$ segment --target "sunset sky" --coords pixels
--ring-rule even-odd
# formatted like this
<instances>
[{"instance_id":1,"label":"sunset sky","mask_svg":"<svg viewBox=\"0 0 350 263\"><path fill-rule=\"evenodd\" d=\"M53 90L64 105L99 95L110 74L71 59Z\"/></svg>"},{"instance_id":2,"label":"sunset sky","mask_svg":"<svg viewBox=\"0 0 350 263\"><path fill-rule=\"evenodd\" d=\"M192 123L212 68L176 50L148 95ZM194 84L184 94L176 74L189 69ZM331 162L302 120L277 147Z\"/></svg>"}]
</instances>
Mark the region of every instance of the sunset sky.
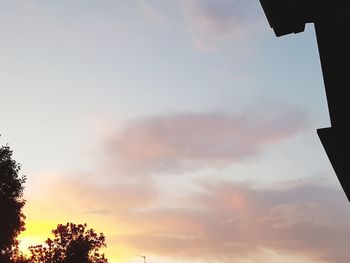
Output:
<instances>
[{"instance_id":1,"label":"sunset sky","mask_svg":"<svg viewBox=\"0 0 350 263\"><path fill-rule=\"evenodd\" d=\"M25 191L26 231L21 234L21 248L43 243L57 224L66 222L83 223L106 235L108 247L105 252L111 263L142 263L141 255L145 255L148 263L346 263L350 262L350 207L316 133L316 129L330 126L328 111L313 24L306 25L305 32L277 38L269 26L258 0L0 0L0 145L9 144L27 179Z\"/></svg>"}]
</instances>

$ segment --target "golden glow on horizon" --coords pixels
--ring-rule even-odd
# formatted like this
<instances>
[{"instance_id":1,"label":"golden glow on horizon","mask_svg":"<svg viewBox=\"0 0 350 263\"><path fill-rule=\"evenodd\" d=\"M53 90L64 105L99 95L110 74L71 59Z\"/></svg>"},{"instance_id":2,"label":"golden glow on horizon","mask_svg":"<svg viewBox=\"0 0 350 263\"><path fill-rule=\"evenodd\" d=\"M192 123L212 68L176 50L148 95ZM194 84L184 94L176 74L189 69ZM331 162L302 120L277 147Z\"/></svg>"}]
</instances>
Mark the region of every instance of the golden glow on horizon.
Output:
<instances>
[{"instance_id":1,"label":"golden glow on horizon","mask_svg":"<svg viewBox=\"0 0 350 263\"><path fill-rule=\"evenodd\" d=\"M57 226L57 223L50 220L44 221L35 221L28 219L27 218L25 228L26 226L26 230L20 234L19 238L20 242L19 246L21 251L26 254L30 251L28 249L29 247L30 246L35 245L44 244L45 240L50 237L52 236L51 231L53 229Z\"/></svg>"},{"instance_id":2,"label":"golden glow on horizon","mask_svg":"<svg viewBox=\"0 0 350 263\"><path fill-rule=\"evenodd\" d=\"M33 219L27 217L25 226L26 230L21 233L19 237L20 243L19 247L22 252L27 255L29 254L29 247L33 245L37 245L44 244L47 239L53 237L51 231L56 228L58 224L67 222L59 222L54 219L37 220ZM106 254L107 257L111 263L116 262L121 262L129 260L137 254L135 250L132 248L122 244L114 244L108 240L110 235L120 235L131 232L133 231L128 231L123 227L123 232L116 233L115 227L107 227L114 224L103 222L99 220L94 225L88 224L88 228L92 228L98 233L102 232L106 237L107 248L102 249L101 251ZM76 221L77 223L81 223L85 222L83 218L79 221ZM29 215L32 211L28 210L28 206L26 210ZM42 216L45 217L50 217L47 213Z\"/></svg>"},{"instance_id":3,"label":"golden glow on horizon","mask_svg":"<svg viewBox=\"0 0 350 263\"><path fill-rule=\"evenodd\" d=\"M130 224L130 229L120 229L120 231L116 231L112 224L100 221L95 226L87 224L97 232L103 227L103 232L106 237L107 248L100 250L107 256L109 263L138 262L137 256L140 252L134 247L119 243L119 241L113 241L111 237L117 237L122 236L128 233L136 233ZM54 220L31 220L29 217L26 221L26 229L20 236L20 248L23 253L28 255L29 253L28 246L35 245L43 244L47 238L52 237L51 230L55 228L58 223ZM249 256L242 258L235 258L234 261L240 263L266 262L273 263L281 262L292 263L311 263L315 261L303 255L293 255L277 252L272 249L265 248L261 248L258 250L262 253L253 253ZM181 259L182 258L161 257L165 255L160 249L159 254L155 252L152 254L148 254L150 258L159 258L164 262L188 262ZM233 198L235 206L237 205L241 209L241 198L237 198ZM139 233L142 233L140 226L138 226ZM206 262L205 257L203 260L197 262Z\"/></svg>"},{"instance_id":4,"label":"golden glow on horizon","mask_svg":"<svg viewBox=\"0 0 350 263\"><path fill-rule=\"evenodd\" d=\"M87 223L88 227L93 229L98 233L102 232L106 238L107 248L101 250L112 263L130 262L131 263L138 262L135 256L145 249L148 256L161 258L160 262L188 262L183 258L178 258L177 254L183 250L177 241L183 237L192 236L198 239L198 243L193 245L205 250L206 239L210 239L210 229L198 218L186 210L185 213L174 213L171 209L164 212L157 210L152 213L134 214L131 206L119 210L112 205L120 200L106 200L102 194L104 189L77 186L77 180L67 180L62 182L56 179L55 183L47 182L44 192L36 192L36 196L29 199L23 212L27 216L26 223L26 229L20 236L20 250L28 254L28 247L32 245L44 244L46 239L52 236L51 232L59 224L64 224L68 222L79 223ZM220 205L226 211L230 211L236 214L244 214L250 211L252 203L243 188L231 188L226 184L225 187L220 187L214 191L213 204L206 204L210 207ZM230 255L234 261L240 263L263 262L276 263L281 261L291 263L303 262L308 263L314 262L306 255L291 255L267 249L235 258L235 254ZM210 254L200 258L196 255L186 256L187 260L196 259L199 263L204 262L214 256ZM258 232L261 226L257 223L250 225L249 230L246 234ZM108 205L105 210L97 210L98 207ZM209 202L206 198L200 202ZM219 224L219 230L223 225ZM158 239L152 237L163 237ZM50 195L45 196L49 191ZM220 252L220 245L217 250ZM200 247L202 241L204 245ZM136 215L144 216L142 218ZM168 246L165 242L169 242Z\"/></svg>"},{"instance_id":5,"label":"golden glow on horizon","mask_svg":"<svg viewBox=\"0 0 350 263\"><path fill-rule=\"evenodd\" d=\"M107 244L107 248L103 250L105 253L110 263L111 262L121 262L129 260L133 258L137 253L133 248L119 244L112 246Z\"/></svg>"}]
</instances>

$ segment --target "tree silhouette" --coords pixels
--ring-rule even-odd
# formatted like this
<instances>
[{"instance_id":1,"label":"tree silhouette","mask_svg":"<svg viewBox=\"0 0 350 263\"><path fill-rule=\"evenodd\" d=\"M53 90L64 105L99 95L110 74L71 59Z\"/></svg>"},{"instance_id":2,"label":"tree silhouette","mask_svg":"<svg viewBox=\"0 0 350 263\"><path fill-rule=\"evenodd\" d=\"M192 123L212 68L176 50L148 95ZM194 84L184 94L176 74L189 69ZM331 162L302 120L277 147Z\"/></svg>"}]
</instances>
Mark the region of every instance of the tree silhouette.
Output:
<instances>
[{"instance_id":1,"label":"tree silhouette","mask_svg":"<svg viewBox=\"0 0 350 263\"><path fill-rule=\"evenodd\" d=\"M106 247L105 238L102 233L98 234L97 235L93 229L87 229L87 224L78 224L68 223L65 225L59 224L56 229L51 232L54 234L54 239L48 239L45 241L46 245L40 245L32 246L28 249L32 252L28 262L35 263L78 263L82 262L87 263L107 263L108 261L103 254L99 252L99 248Z\"/></svg>"},{"instance_id":2,"label":"tree silhouette","mask_svg":"<svg viewBox=\"0 0 350 263\"><path fill-rule=\"evenodd\" d=\"M49 238L45 241L46 245L40 245L28 247L31 254L28 258L19 250L17 237L25 228L25 215L21 212L25 202L23 196L24 184L26 180L26 176L19 176L20 166L16 161L12 159L12 150L7 146L0 146L0 263L109 263L102 252L98 251L102 248L106 247L105 238L102 233L98 234L92 229L87 229L87 224L78 224L68 223L65 225L60 224L51 232L55 235L53 240Z\"/></svg>"},{"instance_id":3,"label":"tree silhouette","mask_svg":"<svg viewBox=\"0 0 350 263\"><path fill-rule=\"evenodd\" d=\"M17 238L20 232L24 230L24 223L25 217L22 211L25 201L23 198L24 185L26 178L25 176L19 176L20 166L16 161L12 159L12 150L7 145L0 148L0 262L3 263L11 262L11 259L18 250L18 242Z\"/></svg>"}]
</instances>

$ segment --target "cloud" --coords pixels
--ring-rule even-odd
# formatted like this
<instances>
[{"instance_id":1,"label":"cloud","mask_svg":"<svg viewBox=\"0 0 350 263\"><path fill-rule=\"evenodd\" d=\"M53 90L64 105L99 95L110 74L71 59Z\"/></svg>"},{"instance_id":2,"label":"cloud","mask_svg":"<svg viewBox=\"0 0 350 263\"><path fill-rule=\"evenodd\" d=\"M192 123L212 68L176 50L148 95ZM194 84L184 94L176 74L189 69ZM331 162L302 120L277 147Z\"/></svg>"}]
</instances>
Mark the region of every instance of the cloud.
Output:
<instances>
[{"instance_id":1,"label":"cloud","mask_svg":"<svg viewBox=\"0 0 350 263\"><path fill-rule=\"evenodd\" d=\"M114 133L107 142L108 154L111 158L113 163L117 163L119 167L123 166L128 173L169 173L200 169L200 168L224 166L230 164L244 161L257 156L268 146L289 138L304 128L306 123L304 113L294 110L280 109L279 112L267 115L245 114L235 116L221 113L185 114L172 114L155 116L132 121L122 129Z\"/></svg>"},{"instance_id":2,"label":"cloud","mask_svg":"<svg viewBox=\"0 0 350 263\"><path fill-rule=\"evenodd\" d=\"M147 21L157 25L163 28L163 29L167 29L168 27L168 20L166 16L157 9L155 5L148 1L144 0L140 0L138 3L141 10L144 16Z\"/></svg>"},{"instance_id":3,"label":"cloud","mask_svg":"<svg viewBox=\"0 0 350 263\"><path fill-rule=\"evenodd\" d=\"M153 204L158 195L154 182L151 178L140 178L136 181L131 181L126 178L115 176L112 181L111 178L105 175L100 171L89 174L84 174L44 173L36 177L36 180L31 182L31 187L38 190L31 193L31 198L28 203L29 209L32 218L42 218L42 211L50 211L47 216L52 217L56 212L66 216L68 219L76 216L89 218L91 216L109 216L124 213L129 210L145 208Z\"/></svg>"},{"instance_id":4,"label":"cloud","mask_svg":"<svg viewBox=\"0 0 350 263\"><path fill-rule=\"evenodd\" d=\"M253 262L272 262L266 251L276 255L281 255L281 259L290 258L292 262L349 263L348 245L350 241L350 212L346 198L342 191L314 182L306 182L292 185L288 182L279 188L257 188L252 185L225 181L215 182L196 182L200 190L186 197L164 203L154 181L147 178L136 183L129 183L121 178L116 178L114 183L90 182L91 177L86 175L74 178L62 175L54 180L50 180L51 185L45 184L45 190L51 194L43 194L40 201L36 201L30 210L39 213L36 217L26 213L31 221L41 219L44 223L47 218L54 217L55 223L64 222L63 214L69 221L86 222L97 230L106 234L109 248L112 251L122 246L128 248L132 256L136 250L146 254L182 260L202 260L206 262L229 262L249 259ZM43 235L49 233L47 228ZM34 203L29 202L29 207Z\"/></svg>"},{"instance_id":5,"label":"cloud","mask_svg":"<svg viewBox=\"0 0 350 263\"><path fill-rule=\"evenodd\" d=\"M110 210L102 209L100 210L89 210L84 213L90 214L101 215L110 215L111 213L111 211Z\"/></svg>"},{"instance_id":6,"label":"cloud","mask_svg":"<svg viewBox=\"0 0 350 263\"><path fill-rule=\"evenodd\" d=\"M350 241L350 211L345 198L341 192L328 187L315 185L305 185L282 191L268 189L258 190L246 185L222 182L211 185L207 184L202 185L204 192L196 195L186 201L187 208L165 208L151 209L126 216L128 220L136 225L142 224L145 230L135 234L116 237L115 242L124 243L146 253L169 257L192 259L201 259L207 261L219 260L221 262L231 262L235 259L249 257L255 254L258 259L266 248L280 254L293 255L297 257L308 258L313 262L331 262L344 263L349 262L348 245Z\"/></svg>"},{"instance_id":7,"label":"cloud","mask_svg":"<svg viewBox=\"0 0 350 263\"><path fill-rule=\"evenodd\" d=\"M245 39L249 34L253 34L255 27L256 27L258 15L253 6L259 4L252 1L246 0L188 0L182 2L183 12L185 20L189 30L193 35L193 41L196 48L200 51L211 51L215 50L216 44L225 39L232 39L232 36L236 41L239 39Z\"/></svg>"}]
</instances>

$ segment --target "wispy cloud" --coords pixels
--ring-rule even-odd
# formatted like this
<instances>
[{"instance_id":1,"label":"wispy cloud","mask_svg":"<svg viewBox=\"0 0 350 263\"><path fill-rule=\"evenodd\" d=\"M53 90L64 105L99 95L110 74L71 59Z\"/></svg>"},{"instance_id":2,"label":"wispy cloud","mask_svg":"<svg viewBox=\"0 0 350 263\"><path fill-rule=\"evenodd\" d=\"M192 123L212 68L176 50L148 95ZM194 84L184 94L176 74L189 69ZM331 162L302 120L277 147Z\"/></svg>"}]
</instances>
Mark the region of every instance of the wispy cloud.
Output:
<instances>
[{"instance_id":1,"label":"wispy cloud","mask_svg":"<svg viewBox=\"0 0 350 263\"><path fill-rule=\"evenodd\" d=\"M261 255L260 247L290 253L297 251L308 256L320 249L322 244L316 246L307 243L307 237L301 236L307 231L302 227L310 226L309 236L313 230L319 236L331 231L331 242L335 242L335 237L345 223L338 221L337 227L329 230L333 211L340 212L339 207L320 204L317 201L321 192L332 198L333 192L327 188L303 188L299 185L292 190L281 192L269 190L256 190L246 185L228 183L194 184L201 191L180 193L177 201L172 194L168 196L163 195L172 185L162 186L155 175L165 174L178 176L182 172L190 172L209 167L213 172L217 168L237 162L244 162L261 155L267 147L288 139L304 129L307 122L304 112L289 107L279 107L279 111L270 111L263 114L248 112L244 114L206 113L176 113L140 118L129 122L117 130L112 130L111 137L105 138L108 150L99 156L103 161L96 166L96 170L83 173L44 173L31 184L32 189L39 189L34 192L26 206L29 226L44 223L53 227L58 223L70 221L87 223L107 235L110 251L114 251L122 244L132 254L136 251L144 251L151 254L167 257L210 260L220 258L221 262L231 262L234 257L250 257L254 254ZM41 236L44 241L49 229L37 228L35 241ZM323 256L332 258L334 252L343 249L339 246ZM321 217L321 212L325 209L339 209L333 210ZM193 184L190 177L184 177L188 183ZM303 219L302 214L307 215L307 219Z\"/></svg>"},{"instance_id":2,"label":"wispy cloud","mask_svg":"<svg viewBox=\"0 0 350 263\"><path fill-rule=\"evenodd\" d=\"M234 38L236 41L240 39L245 38L250 34L252 34L258 17L256 12L253 12L255 2L248 0L203 0L186 0L182 2L184 17L189 30L193 35L193 41L196 48L200 51L211 51L215 50L216 44L219 43L225 39L230 39Z\"/></svg>"},{"instance_id":3,"label":"wispy cloud","mask_svg":"<svg viewBox=\"0 0 350 263\"><path fill-rule=\"evenodd\" d=\"M268 115L244 114L235 116L221 113L186 114L172 114L149 117L132 121L124 128L115 132L107 142L108 154L112 160L117 166L126 168L129 173L160 173L188 171L208 167L215 167L244 161L257 156L267 147L272 144L277 143L294 135L305 127L305 113L295 110L280 109L278 113Z\"/></svg>"},{"instance_id":4,"label":"wispy cloud","mask_svg":"<svg viewBox=\"0 0 350 263\"><path fill-rule=\"evenodd\" d=\"M158 203L162 198L151 184L141 184L136 188L122 186L126 189L121 191L122 187L80 183L67 178L58 190L64 192L60 202L55 202L60 208L60 212L74 214L74 208L86 219L102 215L100 230L106 233L110 248L117 247L121 244L134 251L142 251L147 254L180 259L228 262L250 258L263 259L267 249L281 255L292 255L295 259L308 258L310 262L345 263L349 262L348 245L350 241L350 212L345 196L341 190L314 183L299 184L294 186L282 185L281 189L271 188L257 188L251 185L224 181L218 182L196 182L202 190L178 201L176 207L171 204L159 206ZM271 262L266 259L259 262ZM87 216L86 211L90 211Z\"/></svg>"},{"instance_id":5,"label":"wispy cloud","mask_svg":"<svg viewBox=\"0 0 350 263\"><path fill-rule=\"evenodd\" d=\"M161 28L166 29L168 28L168 20L166 16L153 4L149 1L144 0L140 0L138 3L141 10L146 20L151 23L161 27Z\"/></svg>"},{"instance_id":6,"label":"wispy cloud","mask_svg":"<svg viewBox=\"0 0 350 263\"><path fill-rule=\"evenodd\" d=\"M158 196L158 192L152 179L145 177L138 180L131 181L126 178L115 176L112 180L101 171L89 174L85 173L70 174L60 173L44 173L37 176L38 180L32 183L32 188L41 189L32 193L30 202L26 205L31 206L35 206L35 209L31 208L30 211L37 211L31 217L41 216L42 211L48 211L52 212L51 216L56 215L53 213L60 213L60 210L65 211L68 218L78 214L87 216L88 215L115 215L120 213L124 213L129 210L146 208L154 203ZM45 188L38 187L45 184ZM70 215L67 211L72 211ZM54 202L55 206L51 206Z\"/></svg>"},{"instance_id":7,"label":"wispy cloud","mask_svg":"<svg viewBox=\"0 0 350 263\"><path fill-rule=\"evenodd\" d=\"M116 238L121 242L128 243L140 250L163 256L210 260L219 260L223 262L231 262L236 258L242 258L262 254L262 248L267 248L279 253L310 258L311 262L331 262L344 263L349 262L350 257L347 252L350 239L350 227L349 223L350 213L345 199L341 192L328 187L313 185L304 185L283 191L275 190L258 190L248 186L224 182L211 185L203 185L204 193L194 196L186 201L189 208L165 209L155 209L142 212L129 219L137 224L143 224L148 231L133 235L128 235Z\"/></svg>"},{"instance_id":8,"label":"wispy cloud","mask_svg":"<svg viewBox=\"0 0 350 263\"><path fill-rule=\"evenodd\" d=\"M103 209L99 210L89 210L85 212L85 213L89 214L100 215L104 216L102 215L110 215L111 213L111 211L106 209Z\"/></svg>"}]
</instances>

